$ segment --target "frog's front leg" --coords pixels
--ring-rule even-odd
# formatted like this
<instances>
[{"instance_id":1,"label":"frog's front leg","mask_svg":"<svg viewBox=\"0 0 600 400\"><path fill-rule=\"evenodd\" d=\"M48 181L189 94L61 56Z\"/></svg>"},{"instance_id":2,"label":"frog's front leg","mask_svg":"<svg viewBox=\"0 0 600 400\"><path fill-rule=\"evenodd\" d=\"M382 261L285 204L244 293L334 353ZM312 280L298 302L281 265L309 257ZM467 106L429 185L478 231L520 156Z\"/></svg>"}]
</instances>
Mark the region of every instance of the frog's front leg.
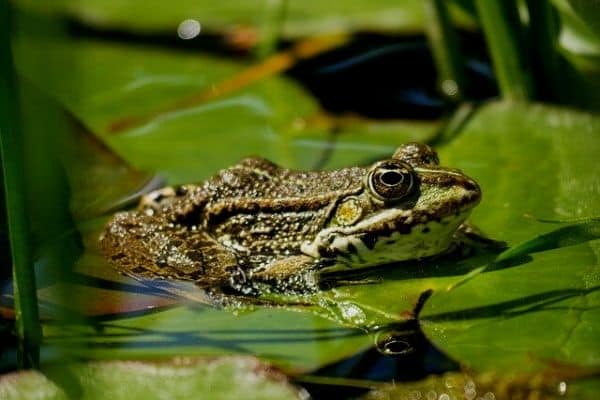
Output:
<instances>
[{"instance_id":1,"label":"frog's front leg","mask_svg":"<svg viewBox=\"0 0 600 400\"><path fill-rule=\"evenodd\" d=\"M460 243L463 243L470 246L492 250L503 250L508 247L506 242L493 239L488 237L477 227L468 221L467 221L459 226L454 236L454 240Z\"/></svg>"},{"instance_id":2,"label":"frog's front leg","mask_svg":"<svg viewBox=\"0 0 600 400\"><path fill-rule=\"evenodd\" d=\"M321 263L312 257L303 254L278 258L273 260L264 267L252 271L250 279L258 285L263 287L262 291L268 291L282 293L289 293L304 294L314 292L318 290L318 280L317 271L320 267Z\"/></svg>"},{"instance_id":3,"label":"frog's front leg","mask_svg":"<svg viewBox=\"0 0 600 400\"><path fill-rule=\"evenodd\" d=\"M165 200L174 198L176 195L176 190L172 187L168 186L153 191L141 197L139 205L139 209L149 209L158 210L162 207L165 202Z\"/></svg>"}]
</instances>

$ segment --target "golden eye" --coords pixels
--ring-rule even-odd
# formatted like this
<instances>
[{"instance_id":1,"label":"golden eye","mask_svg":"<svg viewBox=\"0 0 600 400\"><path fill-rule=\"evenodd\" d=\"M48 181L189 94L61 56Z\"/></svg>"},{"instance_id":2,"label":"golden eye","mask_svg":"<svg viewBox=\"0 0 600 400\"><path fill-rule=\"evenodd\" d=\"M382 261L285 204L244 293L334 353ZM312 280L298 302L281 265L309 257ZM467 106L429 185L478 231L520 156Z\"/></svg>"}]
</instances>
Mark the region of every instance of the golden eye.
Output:
<instances>
[{"instance_id":1,"label":"golden eye","mask_svg":"<svg viewBox=\"0 0 600 400\"><path fill-rule=\"evenodd\" d=\"M372 168L367 178L369 188L372 194L381 200L388 201L394 201L399 200L409 195L413 192L415 185L415 175L413 169L408 163L398 160L391 159L376 163Z\"/></svg>"}]
</instances>

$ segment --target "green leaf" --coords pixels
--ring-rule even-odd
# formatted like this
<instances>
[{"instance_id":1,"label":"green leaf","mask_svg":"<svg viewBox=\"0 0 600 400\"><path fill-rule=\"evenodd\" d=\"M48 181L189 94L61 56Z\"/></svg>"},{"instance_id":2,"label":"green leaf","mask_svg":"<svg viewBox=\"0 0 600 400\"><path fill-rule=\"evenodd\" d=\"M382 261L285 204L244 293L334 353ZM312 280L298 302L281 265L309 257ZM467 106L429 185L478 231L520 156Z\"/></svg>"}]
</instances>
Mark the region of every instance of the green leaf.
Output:
<instances>
[{"instance_id":1,"label":"green leaf","mask_svg":"<svg viewBox=\"0 0 600 400\"><path fill-rule=\"evenodd\" d=\"M186 19L195 19L201 22L202 31L226 33L240 27L249 27L256 30L263 21L263 15L267 6L264 1L252 2L236 0L212 1L185 0L170 4L157 0L146 1L90 0L83 2L75 2L68 0L17 0L17 4L24 9L44 12L65 14L83 21L88 24L96 26L145 32L166 31L175 33L179 24ZM417 0L399 2L392 0L381 0L374 2L357 0L347 1L342 3L306 0L289 2L282 33L284 37L291 37L355 31L359 30L385 32L393 31L414 32L422 31L424 17L421 2ZM472 21L468 15L457 10L456 19L464 26L472 26Z\"/></svg>"},{"instance_id":2,"label":"green leaf","mask_svg":"<svg viewBox=\"0 0 600 400\"><path fill-rule=\"evenodd\" d=\"M600 206L600 165L595 161L600 151L600 120L597 116L541 105L522 106L506 103L487 105L468 125L459 137L441 152L441 158L468 171L481 185L484 195L482 203L473 213L473 222L497 239L504 240L514 246L500 256L497 263L464 284L452 290L437 290L426 304L422 314L422 326L428 337L444 351L464 365L479 371L534 371L542 369L550 360L582 366L598 366L600 362L600 347L596 339L600 333L600 290L598 224L596 217ZM573 224L546 221L575 220Z\"/></svg>"},{"instance_id":3,"label":"green leaf","mask_svg":"<svg viewBox=\"0 0 600 400\"><path fill-rule=\"evenodd\" d=\"M502 263L537 252L575 245L596 239L600 239L600 219L593 218L588 221L574 224L563 227L545 234L540 235L526 242L517 245L500 254L494 261L494 263Z\"/></svg>"},{"instance_id":4,"label":"green leaf","mask_svg":"<svg viewBox=\"0 0 600 400\"><path fill-rule=\"evenodd\" d=\"M596 397L599 383L589 380L570 380L566 381L553 374L519 375L507 371L502 374L472 374L460 372L451 372L440 375L433 375L425 379L415 382L396 382L392 384L384 385L362 397L363 400L375 400L382 399L395 400L416 398L495 399L537 398L549 400L554 399L592 399ZM580 378L590 378L584 375Z\"/></svg>"},{"instance_id":5,"label":"green leaf","mask_svg":"<svg viewBox=\"0 0 600 400\"><path fill-rule=\"evenodd\" d=\"M557 46L560 52L567 60L574 71L567 69L563 75L565 83L562 84L572 103L596 111L600 105L600 30L598 22L600 16L600 2L596 0L553 0L553 4L556 6L561 23Z\"/></svg>"},{"instance_id":6,"label":"green leaf","mask_svg":"<svg viewBox=\"0 0 600 400\"><path fill-rule=\"evenodd\" d=\"M253 358L248 357L192 358L187 357L157 362L125 361L79 363L52 367L47 372L54 382L37 372L27 372L0 377L0 398L9 400L37 398L42 400L75 399L87 400L98 399L188 399L200 396L205 399L302 399L302 390L291 385L285 376Z\"/></svg>"},{"instance_id":7,"label":"green leaf","mask_svg":"<svg viewBox=\"0 0 600 400\"><path fill-rule=\"evenodd\" d=\"M90 41L40 41L24 39L16 43L18 70L80 119L89 130L99 136L126 161L141 170L159 171L172 183L199 181L249 155L259 155L289 167L311 168L316 164L333 168L353 159L346 154L359 155L365 160L392 151L398 143L413 140L425 140L436 134L437 124L418 122L381 122L357 119L333 119L324 114L315 100L293 81L279 76L261 80L227 96L218 97L207 102L157 114L141 125L119 132L111 132L111 124L130 116L151 115L155 111L189 96L203 92L245 70L246 65L206 55L187 55L163 50L106 44ZM364 147L364 140L356 140L363 136L369 136L370 147ZM335 141L337 145L331 155L327 145ZM64 78L65 71L69 71L69 79Z\"/></svg>"},{"instance_id":8,"label":"green leaf","mask_svg":"<svg viewBox=\"0 0 600 400\"><path fill-rule=\"evenodd\" d=\"M19 72L48 94L83 123L67 149L80 148L86 158L65 157L75 203L86 251L78 263L73 281L49 286L39 291L47 315L74 315L74 325L69 327L46 325L45 332L50 348L66 344L89 357L143 357L179 354L220 354L224 352L259 354L290 370L309 370L345 357L372 344L372 339L353 327L371 325L376 321L403 319L395 313L410 310L420 291L400 302L392 313L364 310L350 299L322 298L307 299L308 306L258 310L237 316L226 310L214 310L196 301L203 296L194 288L186 288L183 299L165 291L149 289L138 283L119 276L97 252L98 238L105 220L87 220L133 183L141 177L127 166L127 161L139 170L158 171L172 183L198 181L250 154L258 154L287 166L310 168L317 164L328 167L368 162L382 154L390 154L399 142L429 138L436 132L437 124L406 121L377 122L351 118L331 118L322 112L314 99L292 81L282 77L264 79L231 95L157 117L141 126L117 133L110 131L111 123L120 118L148 113L219 83L245 70L245 65L205 55L185 55L175 52L86 41L37 41L25 36L17 43ZM94 132L122 157L118 160L84 135ZM98 192L89 187L91 173L103 179ZM92 326L76 324L82 315L99 318ZM191 299L190 306L173 307L178 303ZM136 317L142 310L155 310L150 314ZM272 330L272 336L265 340L263 330ZM108 173L112 164L118 173ZM351 327L341 329L339 321ZM70 79L63 79L68 69ZM90 206L84 199L94 199Z\"/></svg>"},{"instance_id":9,"label":"green leaf","mask_svg":"<svg viewBox=\"0 0 600 400\"><path fill-rule=\"evenodd\" d=\"M568 0L572 8L576 13L586 24L589 29L595 33L596 38L600 40L600 25L598 24L598 20L600 17L600 1L596 0Z\"/></svg>"},{"instance_id":10,"label":"green leaf","mask_svg":"<svg viewBox=\"0 0 600 400\"><path fill-rule=\"evenodd\" d=\"M69 399L63 390L42 374L36 371L21 371L23 372L0 375L0 398L7 400L37 399L44 400L64 400Z\"/></svg>"},{"instance_id":11,"label":"green leaf","mask_svg":"<svg viewBox=\"0 0 600 400\"><path fill-rule=\"evenodd\" d=\"M403 263L365 271L363 284L341 286L304 300L310 304L274 308L261 307L247 312L211 309L193 298L202 294L164 291L118 277L97 253L97 238L104 221L98 220L81 227L88 251L76 267L81 281L71 282L69 300L57 303L65 307L88 304L93 310L71 309L94 317L89 324L45 325L45 332L50 349L67 344L76 354L99 358L120 357L161 357L177 354L212 354L235 353L260 355L291 371L306 371L339 360L374 343L364 331L411 318L421 294L433 288L434 296L423 311L423 328L441 349L467 365L485 369L520 366L527 369L526 354L559 359L588 366L598 362L597 329L598 279L597 240L535 253L521 264L489 271L448 293L444 290L468 272L491 263L496 255L482 250L461 261L447 257ZM283 76L263 79L226 96L153 118L141 126L118 133L110 132L110 124L122 117L143 114L208 88L243 71L245 65L213 57L84 41L43 44L22 40L17 61L21 73L51 95L124 158L138 168L162 172L172 183L199 181L248 154L257 153L286 166L310 168L326 158L325 166L355 165L391 152L402 141L431 137L436 125L419 124L419 133L410 130L411 122L386 126L360 121L346 125L334 136L330 118L324 116L317 103L296 84ZM555 228L539 220L583 219L597 216L600 183L596 158L600 149L596 133L600 128L598 116L539 105L492 103L477 113L457 139L441 149L442 164L460 168L480 182L484 192L483 202L473 213L474 222L492 237L512 244L526 242ZM43 69L32 59L34 54L46 61ZM47 301L57 301L48 291ZM64 70L70 70L69 79L64 79Z\"/></svg>"}]
</instances>

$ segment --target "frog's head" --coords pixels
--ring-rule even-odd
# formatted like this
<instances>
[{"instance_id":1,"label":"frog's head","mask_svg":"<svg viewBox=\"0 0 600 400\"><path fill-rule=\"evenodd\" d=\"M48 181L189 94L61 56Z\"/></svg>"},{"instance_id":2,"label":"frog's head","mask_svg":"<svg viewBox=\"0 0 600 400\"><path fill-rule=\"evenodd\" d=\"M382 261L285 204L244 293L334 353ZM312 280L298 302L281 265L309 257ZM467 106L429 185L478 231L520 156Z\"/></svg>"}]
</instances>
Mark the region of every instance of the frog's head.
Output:
<instances>
[{"instance_id":1,"label":"frog's head","mask_svg":"<svg viewBox=\"0 0 600 400\"><path fill-rule=\"evenodd\" d=\"M363 267L410 259L416 259L437 254L449 248L454 233L481 199L481 193L478 184L458 170L440 167L437 155L429 146L412 143L400 147L391 158L377 162L365 170L363 181L363 190L357 194L338 199L329 222L316 236L312 242L306 242L302 247L303 252L316 258L336 259L341 263L351 267Z\"/></svg>"}]
</instances>

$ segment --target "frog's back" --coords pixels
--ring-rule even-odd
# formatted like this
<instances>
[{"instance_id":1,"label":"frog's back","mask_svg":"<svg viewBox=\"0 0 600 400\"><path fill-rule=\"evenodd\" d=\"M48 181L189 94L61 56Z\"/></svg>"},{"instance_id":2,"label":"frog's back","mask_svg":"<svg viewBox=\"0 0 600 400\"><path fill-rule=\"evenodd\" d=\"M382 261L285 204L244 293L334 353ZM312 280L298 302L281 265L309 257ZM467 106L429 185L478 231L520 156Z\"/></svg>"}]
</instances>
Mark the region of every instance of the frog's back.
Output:
<instances>
[{"instance_id":1,"label":"frog's back","mask_svg":"<svg viewBox=\"0 0 600 400\"><path fill-rule=\"evenodd\" d=\"M204 184L204 188L213 202L236 199L263 199L273 201L292 199L299 201L305 200L331 198L354 191L360 188L364 173L362 168L354 167L331 171L299 171L282 168L271 162L261 158L246 158L230 168L223 170Z\"/></svg>"},{"instance_id":2,"label":"frog's back","mask_svg":"<svg viewBox=\"0 0 600 400\"><path fill-rule=\"evenodd\" d=\"M209 199L203 211L203 228L227 247L235 249L239 254L258 259L267 258L283 254L299 254L302 242L312 240L328 221L338 199L361 190L362 168L350 168L328 172L312 172L296 171L282 168L266 160L258 158L247 158L230 168L224 170L206 182L203 187Z\"/></svg>"}]
</instances>

